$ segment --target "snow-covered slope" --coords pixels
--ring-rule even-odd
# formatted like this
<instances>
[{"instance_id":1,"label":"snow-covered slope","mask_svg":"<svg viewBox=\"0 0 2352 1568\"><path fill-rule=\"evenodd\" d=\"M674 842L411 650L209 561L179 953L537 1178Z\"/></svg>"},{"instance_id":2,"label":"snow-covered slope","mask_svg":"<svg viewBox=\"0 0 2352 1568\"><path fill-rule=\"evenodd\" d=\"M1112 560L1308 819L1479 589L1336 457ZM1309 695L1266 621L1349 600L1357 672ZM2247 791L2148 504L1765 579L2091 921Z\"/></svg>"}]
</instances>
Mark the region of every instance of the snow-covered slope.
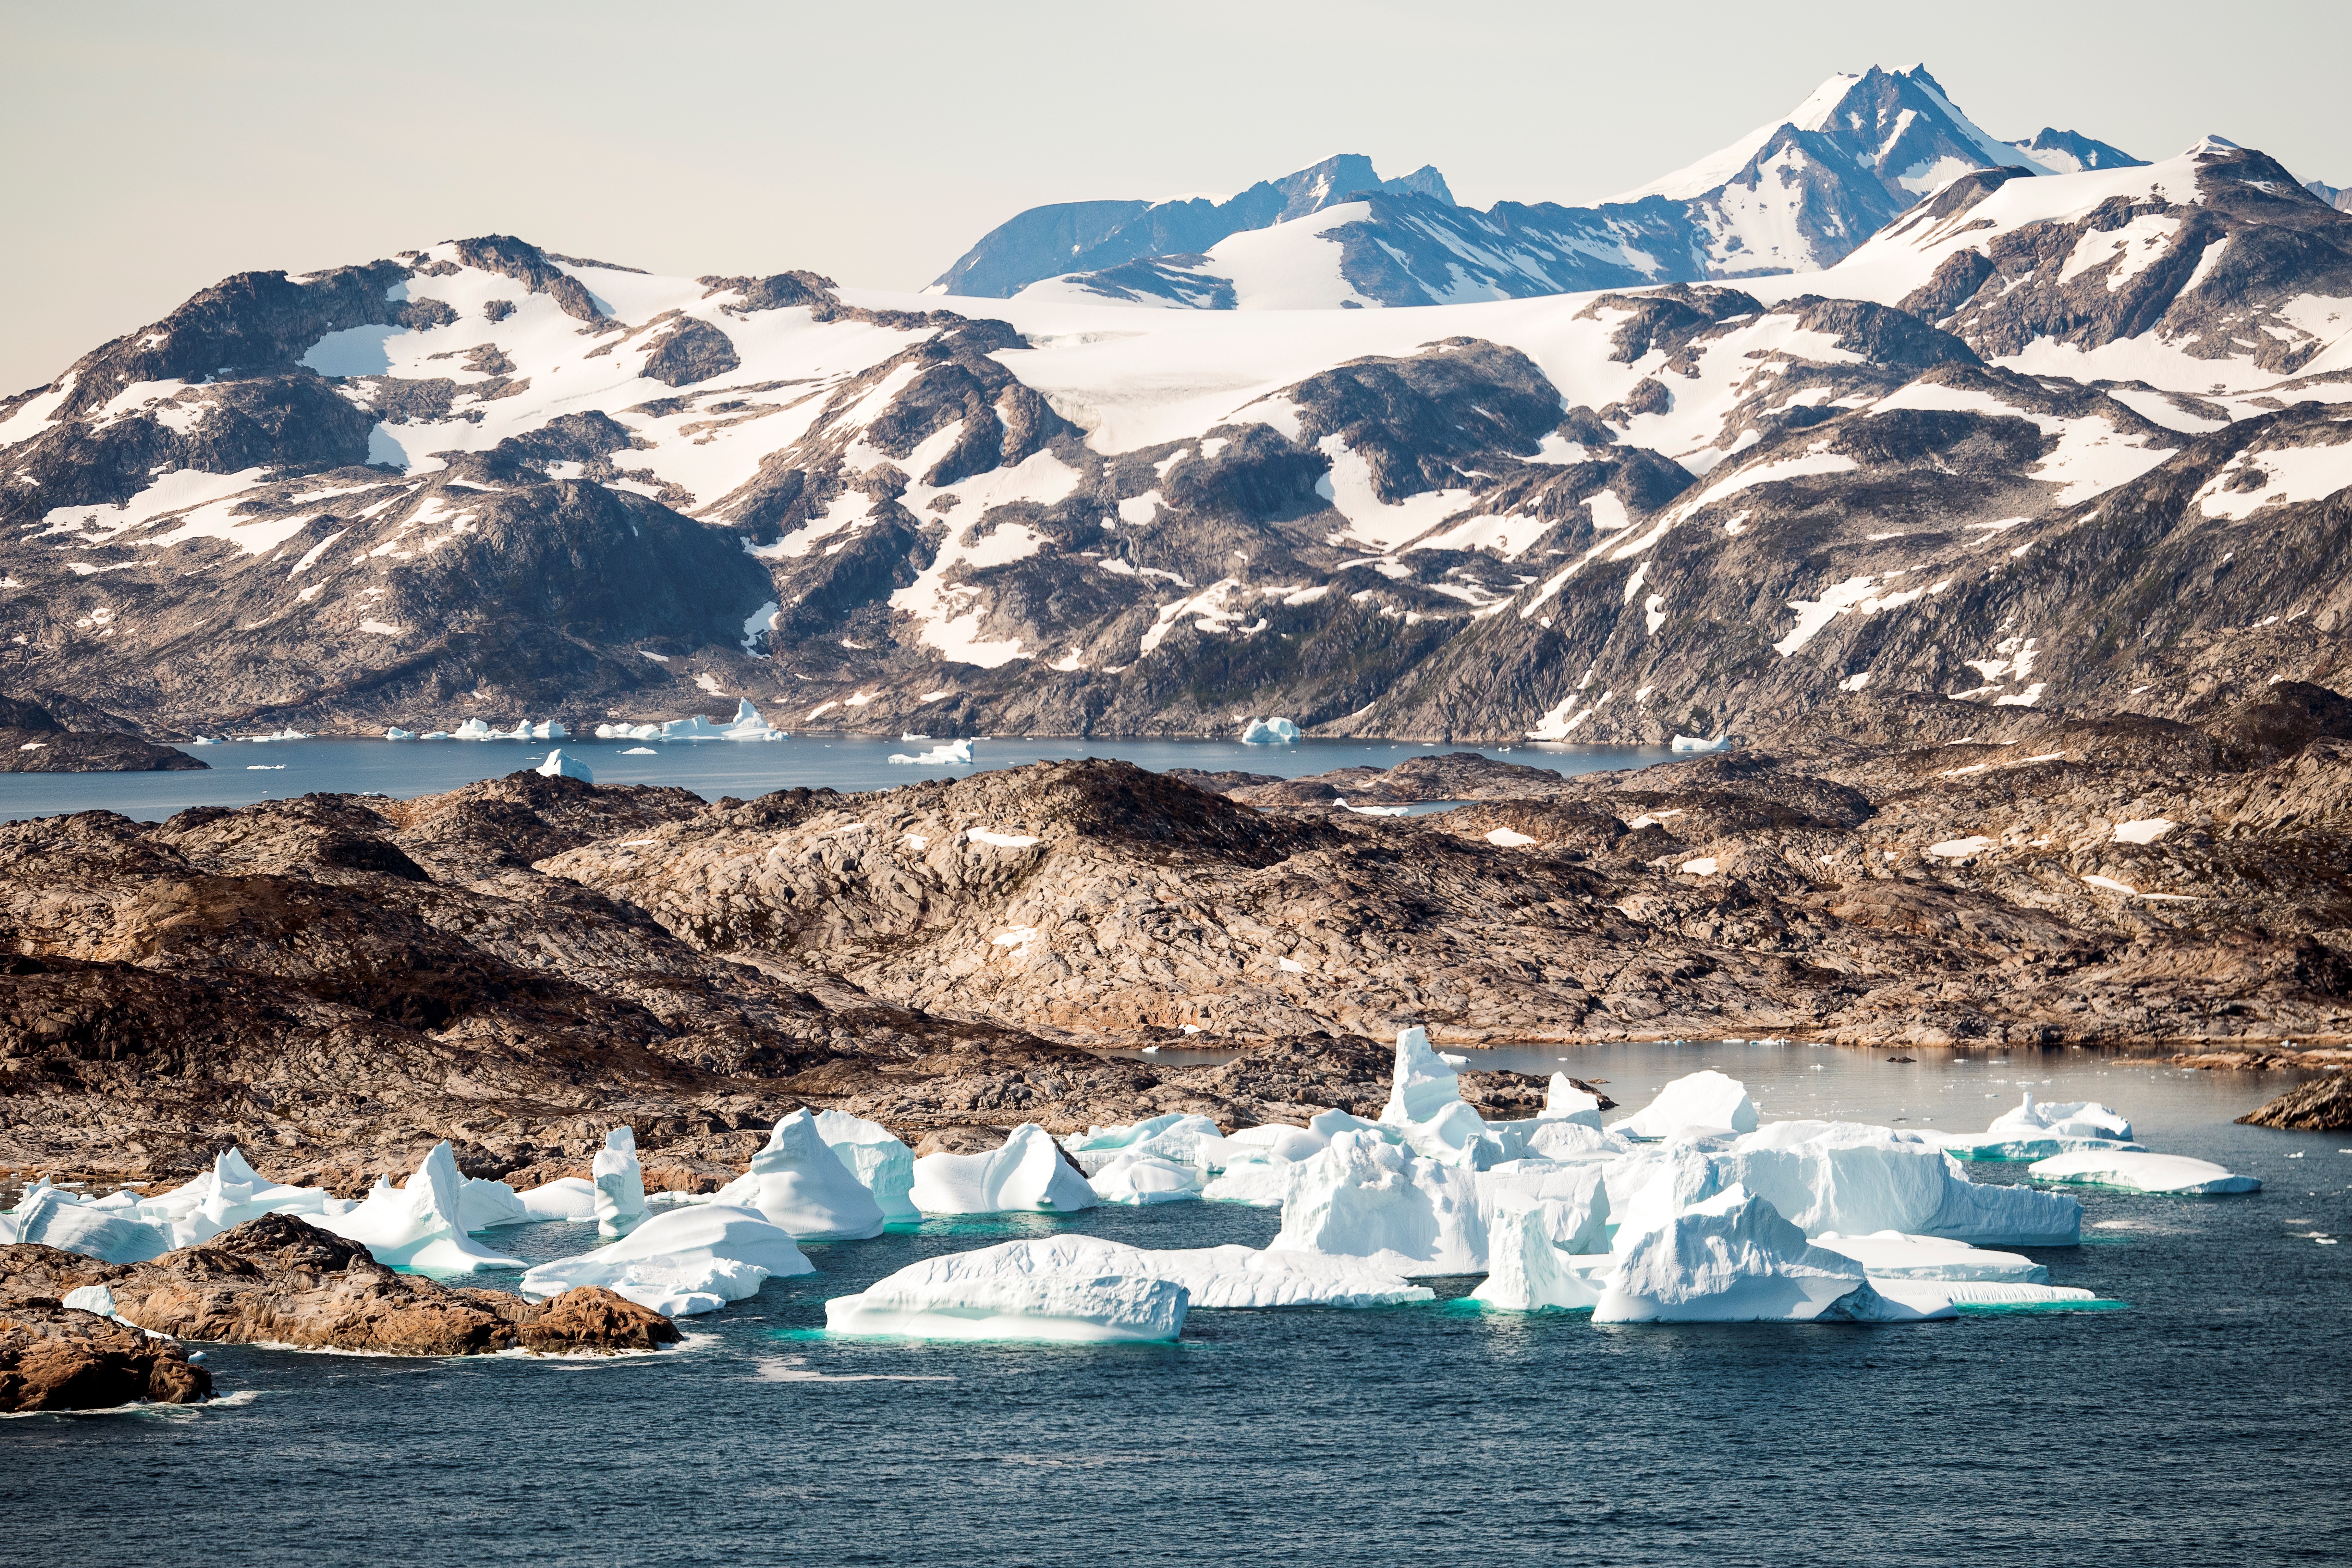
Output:
<instances>
[{"instance_id":1,"label":"snow-covered slope","mask_svg":"<svg viewBox=\"0 0 2352 1568\"><path fill-rule=\"evenodd\" d=\"M2063 174L1966 174L1836 268L1806 276L1383 310L1331 309L1329 257L1381 195L1221 243L1235 288L1284 302L1256 310L1187 310L1036 287L973 316L812 277L663 279L485 237L313 275L237 277L0 407L0 676L178 725L653 721L748 697L777 722L894 732L1224 732L1252 713L1285 712L1328 732L1629 741L1752 723L1857 684L2044 706L2138 687L2142 704L2199 700L2187 668L2231 626L2244 671L2323 678L2340 644L2352 353L2352 225L2260 154L2213 142L2161 164ZM2114 565L2154 552L2178 588L2134 601ZM1288 269L1291 229L1322 247L1319 268Z\"/></svg>"}]
</instances>

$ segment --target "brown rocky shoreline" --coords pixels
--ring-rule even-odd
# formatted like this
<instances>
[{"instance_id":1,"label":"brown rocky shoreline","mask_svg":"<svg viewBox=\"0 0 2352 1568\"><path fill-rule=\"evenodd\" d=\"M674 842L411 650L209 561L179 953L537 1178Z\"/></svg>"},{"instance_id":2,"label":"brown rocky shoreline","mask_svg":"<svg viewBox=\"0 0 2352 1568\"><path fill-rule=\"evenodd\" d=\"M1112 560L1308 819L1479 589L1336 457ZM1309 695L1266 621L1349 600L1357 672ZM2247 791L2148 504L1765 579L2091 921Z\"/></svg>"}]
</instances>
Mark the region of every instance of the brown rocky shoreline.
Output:
<instances>
[{"instance_id":1,"label":"brown rocky shoreline","mask_svg":"<svg viewBox=\"0 0 2352 1568\"><path fill-rule=\"evenodd\" d=\"M2352 1036L2352 702L2285 682L2197 726L2130 715L2092 718L1906 697L1844 697L1738 750L1576 779L1463 753L1316 781L1156 773L1103 760L1046 763L862 795L793 789L749 802L521 773L413 801L336 795L184 812L157 826L100 812L0 826L0 1170L155 1183L187 1175L235 1142L273 1176L353 1195L446 1137L467 1173L532 1180L576 1171L615 1121L635 1127L649 1185L706 1190L737 1173L775 1120L802 1105L854 1110L916 1142L1036 1121L1055 1132L1179 1110L1236 1124L1380 1104L1394 1029L1419 1022L1444 1046L1790 1037L1902 1050L2083 1048L2228 1068L2326 1068ZM1364 800L1466 800L1433 816L1362 815ZM1208 1065L1162 1064L1137 1048L1185 1045L1231 1053Z\"/></svg>"}]
</instances>

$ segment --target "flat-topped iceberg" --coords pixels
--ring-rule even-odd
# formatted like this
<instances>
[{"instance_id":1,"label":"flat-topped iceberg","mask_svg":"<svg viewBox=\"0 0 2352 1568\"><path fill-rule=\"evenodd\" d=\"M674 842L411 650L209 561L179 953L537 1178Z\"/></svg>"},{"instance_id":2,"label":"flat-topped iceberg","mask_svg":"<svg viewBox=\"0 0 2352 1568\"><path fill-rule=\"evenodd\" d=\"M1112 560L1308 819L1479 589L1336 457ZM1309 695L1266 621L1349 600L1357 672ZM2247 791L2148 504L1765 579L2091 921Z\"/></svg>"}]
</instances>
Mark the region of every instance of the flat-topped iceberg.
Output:
<instances>
[{"instance_id":1,"label":"flat-topped iceberg","mask_svg":"<svg viewBox=\"0 0 2352 1568\"><path fill-rule=\"evenodd\" d=\"M876 1197L823 1137L815 1117L803 1108L775 1122L767 1144L751 1158L750 1172L721 1188L714 1202L752 1209L798 1240L866 1239L880 1235L887 1220Z\"/></svg>"},{"instance_id":2,"label":"flat-topped iceberg","mask_svg":"<svg viewBox=\"0 0 2352 1568\"><path fill-rule=\"evenodd\" d=\"M1841 1254L1860 1263L1875 1284L1889 1280L1976 1281L2040 1284L2048 1281L2047 1268L2017 1253L1979 1247L1948 1238L1909 1235L1892 1230L1852 1237L1830 1231L1811 1237L1814 1246Z\"/></svg>"},{"instance_id":3,"label":"flat-topped iceberg","mask_svg":"<svg viewBox=\"0 0 2352 1568\"><path fill-rule=\"evenodd\" d=\"M1132 1270L1133 1249L1080 1235L1010 1241L989 1247L927 1258L887 1276L861 1292L826 1301L826 1324L832 1333L958 1340L1022 1340L1107 1342L1165 1342L1178 1338L1190 1308L1190 1294L1182 1284ZM918 1163L919 1195L923 1163L950 1156L931 1155Z\"/></svg>"},{"instance_id":4,"label":"flat-topped iceberg","mask_svg":"<svg viewBox=\"0 0 2352 1568\"><path fill-rule=\"evenodd\" d=\"M887 1223L919 1221L920 1213L911 1200L914 1156L910 1148L880 1124L842 1110L830 1110L818 1113L815 1120L818 1135L874 1197Z\"/></svg>"},{"instance_id":5,"label":"flat-topped iceberg","mask_svg":"<svg viewBox=\"0 0 2352 1568\"><path fill-rule=\"evenodd\" d=\"M1286 717L1276 716L1268 718L1251 718L1245 726L1241 738L1244 743L1265 744L1295 742L1298 739L1299 731L1296 724Z\"/></svg>"},{"instance_id":6,"label":"flat-topped iceberg","mask_svg":"<svg viewBox=\"0 0 2352 1568\"><path fill-rule=\"evenodd\" d=\"M923 1214L985 1214L1030 1211L1071 1212L1098 1205L1099 1200L1078 1170L1066 1162L1048 1133L1035 1124L1023 1124L997 1150L969 1155L933 1153L915 1161L911 1201Z\"/></svg>"},{"instance_id":7,"label":"flat-topped iceberg","mask_svg":"<svg viewBox=\"0 0 2352 1568\"><path fill-rule=\"evenodd\" d=\"M1635 1138L1658 1141L1679 1133L1696 1132L1755 1132L1759 1123L1756 1108L1742 1083L1711 1068L1668 1082L1647 1107L1613 1125L1615 1130Z\"/></svg>"},{"instance_id":8,"label":"flat-topped iceberg","mask_svg":"<svg viewBox=\"0 0 2352 1568\"><path fill-rule=\"evenodd\" d=\"M2114 1150L2067 1153L2037 1161L2029 1166L2028 1174L2037 1180L2101 1186L2140 1193L2188 1195L2225 1195L2259 1192L2263 1184L2259 1179L2237 1174L2216 1163L2186 1156Z\"/></svg>"},{"instance_id":9,"label":"flat-topped iceberg","mask_svg":"<svg viewBox=\"0 0 2352 1568\"><path fill-rule=\"evenodd\" d=\"M1872 1287L1860 1262L1811 1244L1769 1202L1736 1185L1683 1210L1660 1226L1641 1236L1608 1276L1593 1314L1594 1321L1892 1321L1952 1314L1949 1305L1924 1310L1883 1296Z\"/></svg>"},{"instance_id":10,"label":"flat-topped iceberg","mask_svg":"<svg viewBox=\"0 0 2352 1568\"><path fill-rule=\"evenodd\" d=\"M346 1212L308 1216L309 1222L365 1246L379 1263L436 1273L458 1273L490 1268L524 1268L523 1261L493 1252L471 1241L464 1221L463 1184L450 1144L445 1141L436 1144L412 1175L396 1190L382 1176L362 1202Z\"/></svg>"},{"instance_id":11,"label":"flat-topped iceberg","mask_svg":"<svg viewBox=\"0 0 2352 1568\"><path fill-rule=\"evenodd\" d=\"M671 1318L701 1313L755 1294L767 1278L808 1274L814 1269L789 1233L750 1208L716 1202L669 1208L643 1221L626 1236L592 1252L530 1268L518 1283L523 1295L538 1300L582 1286L600 1286Z\"/></svg>"},{"instance_id":12,"label":"flat-topped iceberg","mask_svg":"<svg viewBox=\"0 0 2352 1568\"><path fill-rule=\"evenodd\" d=\"M973 761L971 742L968 739L942 741L929 750L919 753L891 753L887 759L889 763L929 766L970 765Z\"/></svg>"},{"instance_id":13,"label":"flat-topped iceberg","mask_svg":"<svg viewBox=\"0 0 2352 1568\"><path fill-rule=\"evenodd\" d=\"M1941 1148L1915 1133L1854 1123L1795 1121L1777 1123L1736 1140L1728 1156L1719 1155L1719 1184L1743 1184L1809 1235L1830 1231L1856 1236L1888 1230L1986 1245L2069 1246L2079 1240L2081 1205L2069 1198L2021 1186L1980 1184L1969 1180Z\"/></svg>"},{"instance_id":14,"label":"flat-topped iceberg","mask_svg":"<svg viewBox=\"0 0 2352 1568\"><path fill-rule=\"evenodd\" d=\"M2121 1150L2137 1152L2143 1146L2132 1142L2132 1125L2120 1112L2095 1101L2037 1104L2030 1091L2024 1095L2022 1104L1998 1116L1984 1133L1942 1133L1935 1140L1957 1157L1971 1161L2033 1161L2067 1153Z\"/></svg>"},{"instance_id":15,"label":"flat-topped iceberg","mask_svg":"<svg viewBox=\"0 0 2352 1568\"><path fill-rule=\"evenodd\" d=\"M1924 1316L1944 1316L1958 1312L1990 1312L2111 1310L2126 1304L2099 1297L2091 1289L2032 1282L1874 1279L1872 1286L1883 1298L1905 1306Z\"/></svg>"}]
</instances>

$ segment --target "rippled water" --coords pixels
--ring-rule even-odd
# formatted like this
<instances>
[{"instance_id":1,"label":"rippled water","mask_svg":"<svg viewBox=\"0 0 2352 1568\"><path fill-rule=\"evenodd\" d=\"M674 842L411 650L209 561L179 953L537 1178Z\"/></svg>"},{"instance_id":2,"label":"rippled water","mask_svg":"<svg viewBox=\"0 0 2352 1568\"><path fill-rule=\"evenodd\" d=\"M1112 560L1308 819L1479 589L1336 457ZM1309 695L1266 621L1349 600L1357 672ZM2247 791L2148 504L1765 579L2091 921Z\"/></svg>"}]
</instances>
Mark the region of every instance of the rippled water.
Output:
<instances>
[{"instance_id":1,"label":"rippled water","mask_svg":"<svg viewBox=\"0 0 2352 1568\"><path fill-rule=\"evenodd\" d=\"M1007 738L977 740L971 766L920 767L889 763L891 753L922 753L928 745L877 738L797 736L772 742L565 740L561 748L588 763L600 784L677 784L714 800L730 795L744 798L798 786L867 791L1051 759L1087 756L1122 759L1156 771L1182 767L1298 777L1365 763L1387 768L1412 754L1476 750L1488 756L1570 774L1644 766L1671 755L1663 748L1544 744L1497 749L1309 739L1287 745L1245 745L1234 741L1093 741ZM239 805L317 792L378 793L403 798L438 793L540 763L551 747L547 742L386 742L380 740L316 739L261 744L243 742L181 749L207 762L211 771L141 773L0 774L0 821L103 808L155 821L191 805ZM624 754L642 746L652 755Z\"/></svg>"},{"instance_id":2,"label":"rippled water","mask_svg":"<svg viewBox=\"0 0 2352 1568\"><path fill-rule=\"evenodd\" d=\"M1670 1077L1714 1064L1748 1082L1768 1117L1836 1114L1979 1127L2026 1082L2046 1099L2103 1098L2131 1114L2146 1142L2263 1177L2260 1195L2188 1201L2087 1193L2084 1246L2035 1252L2058 1283L2092 1286L2131 1310L1885 1327L1592 1325L1585 1316L1488 1314L1454 1300L1379 1311L1199 1311L1171 1347L945 1345L824 1339L822 1304L919 1257L1063 1226L1152 1247L1266 1241L1274 1212L1193 1204L1050 1218L939 1222L869 1242L810 1247L820 1271L696 1321L687 1349L614 1362L383 1360L216 1347L208 1361L237 1405L195 1411L0 1422L0 1561L28 1563L1162 1564L2342 1563L2352 1556L2352 1510L2341 1479L2352 1410L2352 1248L2316 1243L2352 1230L2352 1138L2235 1127L2229 1120L2284 1087L2274 1077L2190 1074L2069 1054L1895 1065L1860 1052L1715 1044L1496 1054L1476 1064L1549 1069L1560 1055L1632 1105ZM587 1246L589 1226L545 1225L498 1232L500 1247L539 1258ZM1979 1179L2020 1179L2021 1168L1976 1165Z\"/></svg>"}]
</instances>

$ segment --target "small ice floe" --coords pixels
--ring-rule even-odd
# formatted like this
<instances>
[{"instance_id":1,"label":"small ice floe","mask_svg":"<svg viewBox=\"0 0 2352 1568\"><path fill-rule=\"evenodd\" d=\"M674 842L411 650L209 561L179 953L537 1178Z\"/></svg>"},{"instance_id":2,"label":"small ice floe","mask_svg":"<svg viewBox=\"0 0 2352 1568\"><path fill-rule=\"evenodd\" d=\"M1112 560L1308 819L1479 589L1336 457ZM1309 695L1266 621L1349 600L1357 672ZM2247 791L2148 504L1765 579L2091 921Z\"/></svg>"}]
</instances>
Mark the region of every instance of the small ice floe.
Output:
<instances>
[{"instance_id":1,"label":"small ice floe","mask_svg":"<svg viewBox=\"0 0 2352 1568\"><path fill-rule=\"evenodd\" d=\"M973 762L971 740L961 739L940 742L929 750L918 753L892 753L887 759L890 763L926 766L971 765Z\"/></svg>"},{"instance_id":2,"label":"small ice floe","mask_svg":"<svg viewBox=\"0 0 2352 1568\"><path fill-rule=\"evenodd\" d=\"M776 1122L766 1145L753 1156L749 1173L721 1188L713 1202L753 1209L798 1240L866 1239L880 1235L887 1220L874 1194L823 1136L815 1116L803 1108Z\"/></svg>"},{"instance_id":3,"label":"small ice floe","mask_svg":"<svg viewBox=\"0 0 2352 1568\"><path fill-rule=\"evenodd\" d=\"M415 732L394 725L385 730L383 738L389 741L404 741L416 738Z\"/></svg>"},{"instance_id":4,"label":"small ice floe","mask_svg":"<svg viewBox=\"0 0 2352 1568\"><path fill-rule=\"evenodd\" d=\"M1099 1200L1078 1171L1068 1163L1043 1128L1024 1123L997 1150L969 1155L937 1152L915 1160L911 1201L924 1214L986 1214L1032 1211L1069 1212L1098 1205Z\"/></svg>"},{"instance_id":5,"label":"small ice floe","mask_svg":"<svg viewBox=\"0 0 2352 1568\"><path fill-rule=\"evenodd\" d=\"M299 741L314 738L311 734L297 731L289 727L274 732L244 737L247 741L257 743Z\"/></svg>"},{"instance_id":6,"label":"small ice floe","mask_svg":"<svg viewBox=\"0 0 2352 1568\"><path fill-rule=\"evenodd\" d=\"M248 764L246 771L284 771L286 764Z\"/></svg>"},{"instance_id":7,"label":"small ice floe","mask_svg":"<svg viewBox=\"0 0 2352 1568\"><path fill-rule=\"evenodd\" d=\"M755 1294L767 1278L802 1275L815 1271L791 1235L752 1209L715 1202L670 1208L644 1221L625 1237L593 1251L530 1268L518 1283L522 1295L541 1300L581 1286L600 1286L670 1317L699 1314Z\"/></svg>"},{"instance_id":8,"label":"small ice floe","mask_svg":"<svg viewBox=\"0 0 2352 1568\"><path fill-rule=\"evenodd\" d=\"M366 1247L379 1262L436 1273L469 1272L488 1268L523 1268L523 1261L477 1246L467 1235L461 1193L466 1181L458 1172L450 1144L445 1141L436 1146L398 1190L381 1176L363 1200L346 1213L305 1216L312 1223Z\"/></svg>"},{"instance_id":9,"label":"small ice floe","mask_svg":"<svg viewBox=\"0 0 2352 1568\"><path fill-rule=\"evenodd\" d=\"M1294 743L1298 738L1299 731L1294 722L1286 717L1276 716L1268 718L1253 718L1247 722L1241 738L1244 743L1254 744Z\"/></svg>"},{"instance_id":10,"label":"small ice floe","mask_svg":"<svg viewBox=\"0 0 2352 1568\"><path fill-rule=\"evenodd\" d=\"M2048 1269L2020 1254L1975 1247L1964 1242L1888 1230L1866 1235L1849 1236L1828 1230L1811 1238L1814 1245L1841 1254L1861 1263L1875 1285L1893 1280L1984 1281L2033 1284L2047 1283Z\"/></svg>"},{"instance_id":11,"label":"small ice floe","mask_svg":"<svg viewBox=\"0 0 2352 1568\"><path fill-rule=\"evenodd\" d=\"M2105 1150L2061 1154L2037 1161L2028 1167L2028 1175L2038 1180L2095 1185L2147 1194L2212 1195L2248 1194L2262 1190L2261 1180L2236 1174L2215 1163L2185 1156L2116 1150Z\"/></svg>"},{"instance_id":12,"label":"small ice floe","mask_svg":"<svg viewBox=\"0 0 2352 1568\"><path fill-rule=\"evenodd\" d=\"M618 754L627 756L648 756L659 754L654 748L641 746L625 749Z\"/></svg>"},{"instance_id":13,"label":"small ice floe","mask_svg":"<svg viewBox=\"0 0 2352 1568\"><path fill-rule=\"evenodd\" d=\"M1129 1152L1118 1153L1088 1180L1096 1195L1105 1203L1136 1206L1200 1199L1201 1191L1195 1170L1161 1157Z\"/></svg>"},{"instance_id":14,"label":"small ice floe","mask_svg":"<svg viewBox=\"0 0 2352 1568\"><path fill-rule=\"evenodd\" d=\"M593 783L593 773L589 765L574 757L567 757L561 748L551 750L542 763L535 771L540 776L573 778L584 783Z\"/></svg>"},{"instance_id":15,"label":"small ice floe","mask_svg":"<svg viewBox=\"0 0 2352 1568\"><path fill-rule=\"evenodd\" d=\"M1730 749L1731 738L1727 732L1708 740L1677 733L1672 738L1671 750L1676 753L1700 753L1719 752Z\"/></svg>"}]
</instances>

